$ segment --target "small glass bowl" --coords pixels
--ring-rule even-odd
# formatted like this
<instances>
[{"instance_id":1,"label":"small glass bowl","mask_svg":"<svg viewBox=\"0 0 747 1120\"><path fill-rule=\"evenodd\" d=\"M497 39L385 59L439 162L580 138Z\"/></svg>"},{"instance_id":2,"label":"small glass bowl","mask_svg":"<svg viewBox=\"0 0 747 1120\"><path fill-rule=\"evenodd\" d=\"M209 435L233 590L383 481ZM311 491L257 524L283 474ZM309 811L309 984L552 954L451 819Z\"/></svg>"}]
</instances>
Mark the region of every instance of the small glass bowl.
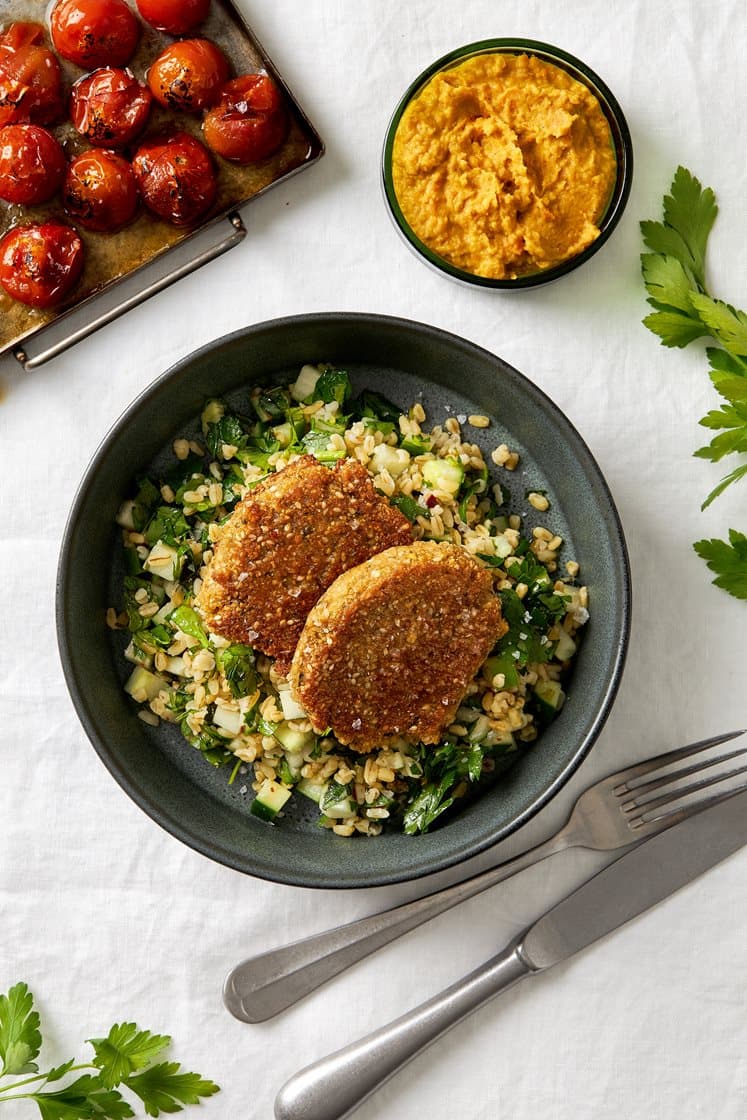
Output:
<instances>
[{"instance_id":1,"label":"small glass bowl","mask_svg":"<svg viewBox=\"0 0 747 1120\"><path fill-rule=\"evenodd\" d=\"M577 58L551 45L528 39L499 38L480 41L461 47L438 59L418 76L398 103L387 130L383 153L383 187L390 214L397 228L409 246L420 258L440 272L468 285L491 289L510 290L536 287L565 275L584 263L604 245L622 216L631 189L633 172L633 151L630 132L621 108L609 89L593 71ZM616 180L608 203L599 223L600 235L583 251L550 268L522 275L513 279L484 277L467 271L453 264L435 252L417 236L408 223L401 209L394 189L392 169L392 158L395 135L405 109L435 74L463 62L476 54L530 54L560 68L587 87L596 98L609 124L617 161Z\"/></svg>"}]
</instances>

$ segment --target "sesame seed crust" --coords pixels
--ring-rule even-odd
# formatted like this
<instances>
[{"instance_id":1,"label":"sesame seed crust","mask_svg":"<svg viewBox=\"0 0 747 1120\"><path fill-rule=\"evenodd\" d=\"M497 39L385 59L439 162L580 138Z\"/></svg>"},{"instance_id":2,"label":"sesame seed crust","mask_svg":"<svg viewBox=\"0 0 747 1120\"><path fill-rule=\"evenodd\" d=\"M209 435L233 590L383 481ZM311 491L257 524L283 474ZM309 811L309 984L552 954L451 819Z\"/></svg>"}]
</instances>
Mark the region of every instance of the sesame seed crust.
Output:
<instances>
[{"instance_id":1,"label":"sesame seed crust","mask_svg":"<svg viewBox=\"0 0 747 1120\"><path fill-rule=\"evenodd\" d=\"M471 680L495 643L507 630L490 573L458 546L433 542L417 542L409 545L392 547L341 575L311 610L294 655L290 676L292 689L317 730L331 728L340 742L363 754L398 737L427 744L437 743L453 719Z\"/></svg>"},{"instance_id":2,"label":"sesame seed crust","mask_svg":"<svg viewBox=\"0 0 747 1120\"><path fill-rule=\"evenodd\" d=\"M411 523L375 490L366 468L355 460L345 459L330 468L305 455L258 483L236 508L222 528L198 596L198 606L210 630L233 641L245 643L275 658L278 673L285 675L308 614L321 595L343 572L385 549L413 541Z\"/></svg>"}]
</instances>

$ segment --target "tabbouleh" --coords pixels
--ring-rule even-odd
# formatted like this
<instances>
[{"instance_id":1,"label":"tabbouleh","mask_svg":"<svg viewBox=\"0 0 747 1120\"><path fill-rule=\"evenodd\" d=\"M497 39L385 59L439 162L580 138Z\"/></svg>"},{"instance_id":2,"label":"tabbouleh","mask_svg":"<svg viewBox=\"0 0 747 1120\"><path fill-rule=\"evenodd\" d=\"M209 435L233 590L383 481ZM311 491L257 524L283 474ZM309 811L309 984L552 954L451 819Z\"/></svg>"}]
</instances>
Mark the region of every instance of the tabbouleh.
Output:
<instances>
[{"instance_id":1,"label":"tabbouleh","mask_svg":"<svg viewBox=\"0 0 747 1120\"><path fill-rule=\"evenodd\" d=\"M492 480L481 450L464 435L463 427L486 428L491 422L482 415L451 417L428 429L423 405L415 402L406 414L379 394L366 389L355 397L347 372L332 366L304 367L291 385L250 390L242 413L214 398L202 411L202 440L175 439L173 467L157 477L140 477L134 496L123 504L118 514L126 560L122 607L108 609L108 625L131 632L125 656L134 666L125 686L146 724L177 723L185 739L213 765L230 767L228 781L253 794L252 811L267 820L275 819L295 793L319 804L319 824L343 836L378 835L386 825L411 834L426 832L436 819L495 779L558 713L565 697L561 682L577 649L577 630L587 621L588 589L577 583L578 563L560 559L563 540L543 526L523 535L520 515L507 511L501 484ZM471 683L443 742L433 747L402 740L361 756L328 736L316 734L269 657L209 632L194 603L221 524L258 481L306 453L329 465L348 455L366 466L375 486L412 522L414 539L453 542L491 570L508 629ZM502 443L490 455L498 471L515 471L519 456ZM541 513L551 508L546 493L530 492L526 500Z\"/></svg>"}]
</instances>

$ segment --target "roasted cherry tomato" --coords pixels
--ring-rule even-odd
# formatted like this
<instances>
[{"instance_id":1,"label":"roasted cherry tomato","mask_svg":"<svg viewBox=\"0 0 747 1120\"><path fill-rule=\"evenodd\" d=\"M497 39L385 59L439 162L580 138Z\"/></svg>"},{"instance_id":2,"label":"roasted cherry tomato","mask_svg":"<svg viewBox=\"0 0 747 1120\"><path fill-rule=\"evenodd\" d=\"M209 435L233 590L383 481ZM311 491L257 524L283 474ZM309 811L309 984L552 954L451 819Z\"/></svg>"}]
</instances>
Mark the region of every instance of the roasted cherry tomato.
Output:
<instances>
[{"instance_id":1,"label":"roasted cherry tomato","mask_svg":"<svg viewBox=\"0 0 747 1120\"><path fill-rule=\"evenodd\" d=\"M133 167L144 203L157 216L176 225L186 225L192 223L208 211L215 199L217 191L217 180L214 164L206 148L194 137L184 132L176 132L150 138L139 147L133 160Z\"/></svg>"},{"instance_id":2,"label":"roasted cherry tomato","mask_svg":"<svg viewBox=\"0 0 747 1120\"><path fill-rule=\"evenodd\" d=\"M143 19L157 29L176 36L190 33L206 18L209 12L211 0L137 0L137 6Z\"/></svg>"},{"instance_id":3,"label":"roasted cherry tomato","mask_svg":"<svg viewBox=\"0 0 747 1120\"><path fill-rule=\"evenodd\" d=\"M280 147L288 133L289 119L282 97L275 82L267 74L247 74L228 82L224 87L218 104L206 114L203 127L206 142L211 149L228 160L243 164L254 162L265 158Z\"/></svg>"},{"instance_id":4,"label":"roasted cherry tomato","mask_svg":"<svg viewBox=\"0 0 747 1120\"><path fill-rule=\"evenodd\" d=\"M74 127L93 144L114 148L124 147L136 138L144 129L151 109L152 97L150 90L128 70L117 68L101 68L78 80L73 87L70 108L70 114Z\"/></svg>"},{"instance_id":5,"label":"roasted cherry tomato","mask_svg":"<svg viewBox=\"0 0 747 1120\"><path fill-rule=\"evenodd\" d=\"M0 197L8 202L25 205L34 205L46 201L54 195L62 181L67 164L63 150L57 140L43 127L31 124L12 124L0 129Z\"/></svg>"},{"instance_id":6,"label":"roasted cherry tomato","mask_svg":"<svg viewBox=\"0 0 747 1120\"><path fill-rule=\"evenodd\" d=\"M229 65L224 53L208 39L186 39L174 43L165 48L152 64L147 75L148 83L153 94L161 104L173 110L189 112L198 112L215 104L219 98L221 89L229 74Z\"/></svg>"},{"instance_id":7,"label":"roasted cherry tomato","mask_svg":"<svg viewBox=\"0 0 747 1120\"><path fill-rule=\"evenodd\" d=\"M80 236L72 227L57 222L18 226L10 230L0 241L0 284L11 297L27 305L39 308L47 308L59 303L72 289L80 276L83 267L84 251Z\"/></svg>"},{"instance_id":8,"label":"roasted cherry tomato","mask_svg":"<svg viewBox=\"0 0 747 1120\"><path fill-rule=\"evenodd\" d=\"M64 105L61 70L58 60L45 44L43 27L35 23L17 22L9 25L0 35L0 126L11 123L30 122L47 125L62 116Z\"/></svg>"},{"instance_id":9,"label":"roasted cherry tomato","mask_svg":"<svg viewBox=\"0 0 747 1120\"><path fill-rule=\"evenodd\" d=\"M136 178L128 161L122 155L103 149L93 149L79 154L69 165L63 187L63 202L66 212L80 225L87 229L99 232L114 232L131 221L137 211L139 198Z\"/></svg>"},{"instance_id":10,"label":"roasted cherry tomato","mask_svg":"<svg viewBox=\"0 0 747 1120\"><path fill-rule=\"evenodd\" d=\"M50 17L50 23L53 42L60 55L86 69L108 66L124 66L133 54L140 37L140 24L135 15L124 0L57 0Z\"/></svg>"}]
</instances>

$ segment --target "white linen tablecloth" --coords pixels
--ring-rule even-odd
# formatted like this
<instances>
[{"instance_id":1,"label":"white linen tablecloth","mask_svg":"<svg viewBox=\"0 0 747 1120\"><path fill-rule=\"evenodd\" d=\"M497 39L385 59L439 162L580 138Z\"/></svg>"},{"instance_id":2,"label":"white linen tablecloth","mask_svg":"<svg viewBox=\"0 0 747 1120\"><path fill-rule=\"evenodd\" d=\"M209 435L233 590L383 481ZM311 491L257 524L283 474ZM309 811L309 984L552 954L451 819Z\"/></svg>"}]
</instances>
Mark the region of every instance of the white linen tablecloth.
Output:
<instances>
[{"instance_id":1,"label":"white linen tablecloth","mask_svg":"<svg viewBox=\"0 0 747 1120\"><path fill-rule=\"evenodd\" d=\"M10 358L0 359L1 510L0 671L0 992L23 978L37 995L51 1063L85 1051L81 1043L125 1019L174 1036L173 1057L223 1086L194 1116L270 1120L276 1090L297 1068L402 1013L482 962L543 909L601 865L606 857L577 851L563 854L435 921L352 970L274 1022L252 1027L233 1021L220 1002L227 967L245 956L414 897L469 869L398 887L341 892L302 890L246 877L210 862L161 830L128 800L96 757L72 709L58 660L54 627L54 584L60 537L77 483L103 435L133 397L172 363L227 331L277 316L311 311L358 310L405 316L452 330L495 352L529 376L564 410L588 442L610 485L624 522L634 575L634 620L627 670L613 712L587 763L549 807L502 848L506 857L557 828L578 792L597 777L633 759L745 724L745 606L713 587L691 541L747 527L747 487L737 485L703 514L699 504L723 471L691 456L705 435L696 422L716 401L701 346L667 352L640 323L646 309L639 267L639 219L660 217L661 198L680 162L715 189L721 209L709 247L712 291L746 307L744 185L747 17L742 0L608 3L472 0L454 6L421 0L277 0L272 4L240 0L240 7L328 144L324 160L246 209L247 242L36 372L25 375ZM747 1107L747 1026L743 986L747 967L746 851L602 944L487 1007L442 1041L361 1108L359 1116L533 1120L741 1118ZM386 215L379 184L380 148L389 116L401 92L428 63L458 44L508 34L551 42L581 57L605 79L623 106L635 144L635 181L626 213L611 241L583 268L547 288L507 295L464 289L428 270L403 246ZM20 1102L4 1108L9 1120L34 1114Z\"/></svg>"}]
</instances>

